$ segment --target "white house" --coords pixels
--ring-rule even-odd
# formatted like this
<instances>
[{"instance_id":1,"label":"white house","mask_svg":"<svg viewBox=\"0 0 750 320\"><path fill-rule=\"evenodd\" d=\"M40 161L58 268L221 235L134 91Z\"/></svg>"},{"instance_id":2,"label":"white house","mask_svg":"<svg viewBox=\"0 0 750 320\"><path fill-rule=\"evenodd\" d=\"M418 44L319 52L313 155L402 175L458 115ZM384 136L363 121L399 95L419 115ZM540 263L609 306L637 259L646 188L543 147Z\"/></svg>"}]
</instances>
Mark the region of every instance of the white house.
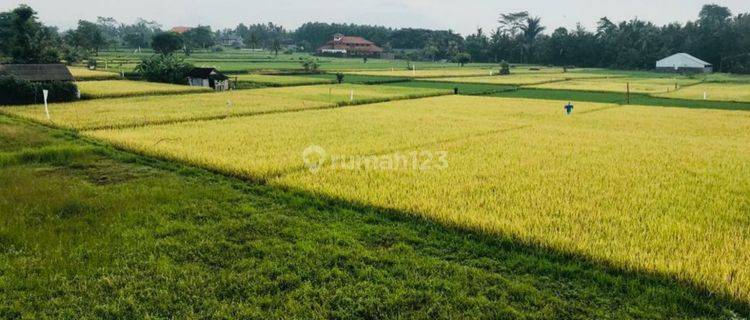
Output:
<instances>
[{"instance_id":1,"label":"white house","mask_svg":"<svg viewBox=\"0 0 750 320\"><path fill-rule=\"evenodd\" d=\"M222 74L214 68L193 68L188 75L188 83L190 86L209 87L217 91L224 91L229 90L229 82L228 77Z\"/></svg>"},{"instance_id":2,"label":"white house","mask_svg":"<svg viewBox=\"0 0 750 320\"><path fill-rule=\"evenodd\" d=\"M709 73L713 72L713 65L686 53L678 53L658 61L656 62L656 70L662 72L687 73Z\"/></svg>"}]
</instances>

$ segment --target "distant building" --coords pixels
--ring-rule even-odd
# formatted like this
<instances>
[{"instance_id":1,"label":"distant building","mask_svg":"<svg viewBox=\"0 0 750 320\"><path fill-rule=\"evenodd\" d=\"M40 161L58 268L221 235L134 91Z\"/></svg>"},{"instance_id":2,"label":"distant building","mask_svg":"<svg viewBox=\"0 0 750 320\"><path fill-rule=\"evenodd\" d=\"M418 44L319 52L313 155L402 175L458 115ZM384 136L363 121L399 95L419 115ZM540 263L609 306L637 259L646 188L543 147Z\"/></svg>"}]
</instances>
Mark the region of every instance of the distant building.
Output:
<instances>
[{"instance_id":1,"label":"distant building","mask_svg":"<svg viewBox=\"0 0 750 320\"><path fill-rule=\"evenodd\" d=\"M713 72L713 65L686 53L678 53L658 61L656 62L656 70L662 72L687 73L709 73Z\"/></svg>"},{"instance_id":2,"label":"distant building","mask_svg":"<svg viewBox=\"0 0 750 320\"><path fill-rule=\"evenodd\" d=\"M61 64L9 64L5 65L0 65L0 75L9 75L16 78L32 82L50 82L55 81L72 82L76 80L65 65Z\"/></svg>"},{"instance_id":3,"label":"distant building","mask_svg":"<svg viewBox=\"0 0 750 320\"><path fill-rule=\"evenodd\" d=\"M174 32L180 34L182 34L192 29L193 28L182 26L177 26L175 27L174 27L169 31Z\"/></svg>"},{"instance_id":4,"label":"distant building","mask_svg":"<svg viewBox=\"0 0 750 320\"><path fill-rule=\"evenodd\" d=\"M191 86L205 87L209 87L217 91L224 91L229 90L229 78L214 68L194 68L189 72L188 77L188 84Z\"/></svg>"},{"instance_id":5,"label":"distant building","mask_svg":"<svg viewBox=\"0 0 750 320\"><path fill-rule=\"evenodd\" d=\"M317 53L321 55L355 56L362 57L370 57L379 56L383 51L383 49L377 46L372 42L361 37L351 36L345 36L341 34L336 34L331 41L328 42L324 45L317 49Z\"/></svg>"},{"instance_id":6,"label":"distant building","mask_svg":"<svg viewBox=\"0 0 750 320\"><path fill-rule=\"evenodd\" d=\"M240 48L243 47L243 38L237 35L225 35L218 38L218 43L223 46L236 48Z\"/></svg>"}]
</instances>

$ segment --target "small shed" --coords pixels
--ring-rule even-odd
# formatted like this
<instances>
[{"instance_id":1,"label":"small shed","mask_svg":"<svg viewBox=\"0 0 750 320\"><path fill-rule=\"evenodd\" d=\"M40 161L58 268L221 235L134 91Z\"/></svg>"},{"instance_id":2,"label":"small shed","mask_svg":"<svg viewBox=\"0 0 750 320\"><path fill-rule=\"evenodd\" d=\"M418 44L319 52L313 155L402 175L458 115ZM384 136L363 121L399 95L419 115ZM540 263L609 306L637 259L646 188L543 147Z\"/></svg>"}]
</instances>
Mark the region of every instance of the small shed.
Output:
<instances>
[{"instance_id":1,"label":"small shed","mask_svg":"<svg viewBox=\"0 0 750 320\"><path fill-rule=\"evenodd\" d=\"M678 53L658 61L656 62L656 70L662 72L685 73L709 73L713 72L713 66L709 63L686 53Z\"/></svg>"},{"instance_id":2,"label":"small shed","mask_svg":"<svg viewBox=\"0 0 750 320\"><path fill-rule=\"evenodd\" d=\"M229 90L229 78L214 68L209 68L199 67L191 70L188 75L188 83L190 86L209 87L217 91L224 91Z\"/></svg>"},{"instance_id":3,"label":"small shed","mask_svg":"<svg viewBox=\"0 0 750 320\"><path fill-rule=\"evenodd\" d=\"M50 82L54 81L69 82L74 82L75 79L66 66L62 64L7 64L5 65L0 65L0 75L9 75L16 78L32 82Z\"/></svg>"}]
</instances>

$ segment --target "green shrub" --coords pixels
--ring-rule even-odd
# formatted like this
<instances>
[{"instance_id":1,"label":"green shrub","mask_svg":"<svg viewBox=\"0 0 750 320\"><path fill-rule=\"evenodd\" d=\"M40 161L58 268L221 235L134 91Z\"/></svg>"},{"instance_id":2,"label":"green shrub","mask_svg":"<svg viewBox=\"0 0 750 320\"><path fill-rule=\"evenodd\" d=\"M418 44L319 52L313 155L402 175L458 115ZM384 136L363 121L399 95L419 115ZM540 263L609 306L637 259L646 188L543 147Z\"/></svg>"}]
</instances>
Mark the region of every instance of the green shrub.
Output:
<instances>
[{"instance_id":1,"label":"green shrub","mask_svg":"<svg viewBox=\"0 0 750 320\"><path fill-rule=\"evenodd\" d=\"M502 75L510 75L511 73L509 64L505 61L503 60L500 65L500 70L499 74Z\"/></svg>"},{"instance_id":2,"label":"green shrub","mask_svg":"<svg viewBox=\"0 0 750 320\"><path fill-rule=\"evenodd\" d=\"M0 105L30 104L43 102L43 97L42 90L49 90L48 102L63 102L76 100L78 96L77 86L71 82L57 82L35 83L9 76L0 76Z\"/></svg>"},{"instance_id":3,"label":"green shrub","mask_svg":"<svg viewBox=\"0 0 750 320\"><path fill-rule=\"evenodd\" d=\"M188 74L194 67L189 63L185 62L183 58L178 57L171 55L157 55L152 57L144 59L135 69L142 77L148 81L155 82L182 84L186 84Z\"/></svg>"},{"instance_id":4,"label":"green shrub","mask_svg":"<svg viewBox=\"0 0 750 320\"><path fill-rule=\"evenodd\" d=\"M317 59L311 58L307 58L301 62L303 67L306 72L313 73L317 72L320 66Z\"/></svg>"}]
</instances>

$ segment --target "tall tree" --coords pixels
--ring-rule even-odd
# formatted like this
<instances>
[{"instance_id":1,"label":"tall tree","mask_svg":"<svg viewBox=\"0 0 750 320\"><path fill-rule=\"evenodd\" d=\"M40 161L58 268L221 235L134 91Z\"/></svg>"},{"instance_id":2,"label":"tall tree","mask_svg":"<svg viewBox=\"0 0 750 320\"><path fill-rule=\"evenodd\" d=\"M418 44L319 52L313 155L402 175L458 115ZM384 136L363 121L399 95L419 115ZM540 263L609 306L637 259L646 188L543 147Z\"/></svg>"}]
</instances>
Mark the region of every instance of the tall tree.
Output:
<instances>
[{"instance_id":1,"label":"tall tree","mask_svg":"<svg viewBox=\"0 0 750 320\"><path fill-rule=\"evenodd\" d=\"M500 29L505 32L512 37L516 36L522 28L524 24L529 17L529 13L526 11L520 11L522 12L505 13L500 15L500 19L498 21L500 24Z\"/></svg>"},{"instance_id":2,"label":"tall tree","mask_svg":"<svg viewBox=\"0 0 750 320\"><path fill-rule=\"evenodd\" d=\"M479 28L475 34L470 35L466 37L466 50L469 55L476 61L486 61L488 56L489 50L489 39L484 33L483 29Z\"/></svg>"},{"instance_id":3,"label":"tall tree","mask_svg":"<svg viewBox=\"0 0 750 320\"><path fill-rule=\"evenodd\" d=\"M60 50L59 52L60 40L56 29L43 26L36 18L36 13L30 6L22 5L11 11L0 15L0 34L3 38L0 45L0 50L6 55L10 57L10 61L14 63L50 63L59 62L60 58Z\"/></svg>"},{"instance_id":4,"label":"tall tree","mask_svg":"<svg viewBox=\"0 0 750 320\"><path fill-rule=\"evenodd\" d=\"M541 23L541 18L537 17L526 17L525 24L521 25L520 29L522 32L522 36L524 45L524 49L525 55L527 60L524 62L531 62L527 59L533 59L534 55L534 45L537 38L546 28Z\"/></svg>"},{"instance_id":5,"label":"tall tree","mask_svg":"<svg viewBox=\"0 0 750 320\"><path fill-rule=\"evenodd\" d=\"M215 44L215 40L214 35L209 26L199 26L189 30L183 34L183 37L186 45L192 48L198 48L205 49Z\"/></svg>"},{"instance_id":6,"label":"tall tree","mask_svg":"<svg viewBox=\"0 0 750 320\"><path fill-rule=\"evenodd\" d=\"M184 42L181 36L174 32L163 32L155 35L152 39L152 47L154 51L163 55L169 55L178 50L182 49L184 46Z\"/></svg>"},{"instance_id":7,"label":"tall tree","mask_svg":"<svg viewBox=\"0 0 750 320\"><path fill-rule=\"evenodd\" d=\"M65 37L66 43L82 49L87 50L95 54L98 54L99 50L106 46L107 42L103 33L97 24L83 20L79 20L77 28L66 33Z\"/></svg>"}]
</instances>

